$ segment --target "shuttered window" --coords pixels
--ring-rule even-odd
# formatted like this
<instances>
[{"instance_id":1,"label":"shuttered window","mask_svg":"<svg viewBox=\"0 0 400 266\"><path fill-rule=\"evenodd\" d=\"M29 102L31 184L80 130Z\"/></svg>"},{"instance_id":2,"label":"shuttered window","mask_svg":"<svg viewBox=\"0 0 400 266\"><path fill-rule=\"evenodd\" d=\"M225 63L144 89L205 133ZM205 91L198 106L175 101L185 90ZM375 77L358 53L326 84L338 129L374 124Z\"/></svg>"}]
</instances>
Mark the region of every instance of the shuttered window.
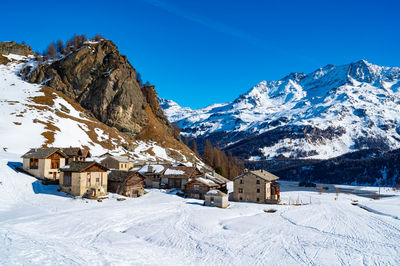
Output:
<instances>
[{"instance_id":1,"label":"shuttered window","mask_svg":"<svg viewBox=\"0 0 400 266\"><path fill-rule=\"evenodd\" d=\"M38 159L32 158L30 160L30 169L38 169Z\"/></svg>"}]
</instances>

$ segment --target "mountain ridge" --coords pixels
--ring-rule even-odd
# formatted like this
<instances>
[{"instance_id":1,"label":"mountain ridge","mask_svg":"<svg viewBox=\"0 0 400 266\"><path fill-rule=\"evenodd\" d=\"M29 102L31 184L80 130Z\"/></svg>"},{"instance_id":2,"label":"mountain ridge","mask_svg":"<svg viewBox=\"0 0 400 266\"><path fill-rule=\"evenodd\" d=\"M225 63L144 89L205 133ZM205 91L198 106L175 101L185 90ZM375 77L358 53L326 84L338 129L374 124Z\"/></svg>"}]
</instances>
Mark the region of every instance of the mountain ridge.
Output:
<instances>
[{"instance_id":1,"label":"mountain ridge","mask_svg":"<svg viewBox=\"0 0 400 266\"><path fill-rule=\"evenodd\" d=\"M400 83L400 67L385 67L372 64L363 59L356 62L338 66L328 64L308 74L300 73L292 73L277 81L262 81L233 101L200 109L181 108L176 103L160 100L165 113L172 122L177 122L182 131L182 135L197 139L201 145L207 137L215 144L243 159L272 159L277 157L326 159L362 149L379 147L388 150L399 148L400 132L396 114L400 115L398 105L400 101L398 90Z\"/></svg>"}]
</instances>

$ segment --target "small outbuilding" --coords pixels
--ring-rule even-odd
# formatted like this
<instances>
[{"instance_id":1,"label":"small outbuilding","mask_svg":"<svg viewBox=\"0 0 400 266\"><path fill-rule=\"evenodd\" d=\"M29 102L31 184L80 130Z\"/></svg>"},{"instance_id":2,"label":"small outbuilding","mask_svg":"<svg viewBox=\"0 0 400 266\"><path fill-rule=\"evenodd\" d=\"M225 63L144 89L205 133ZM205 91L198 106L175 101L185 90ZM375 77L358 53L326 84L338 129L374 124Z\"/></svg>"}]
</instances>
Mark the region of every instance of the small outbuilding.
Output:
<instances>
[{"instance_id":1,"label":"small outbuilding","mask_svg":"<svg viewBox=\"0 0 400 266\"><path fill-rule=\"evenodd\" d=\"M204 205L207 206L217 207L222 208L226 208L229 206L228 195L220 191L215 189L216 190L211 190L206 193L204 197L205 198Z\"/></svg>"},{"instance_id":2,"label":"small outbuilding","mask_svg":"<svg viewBox=\"0 0 400 266\"><path fill-rule=\"evenodd\" d=\"M144 185L144 176L137 172L129 171L113 170L108 173L108 191L122 195L128 197L132 197L134 198L139 197L145 194Z\"/></svg>"}]
</instances>

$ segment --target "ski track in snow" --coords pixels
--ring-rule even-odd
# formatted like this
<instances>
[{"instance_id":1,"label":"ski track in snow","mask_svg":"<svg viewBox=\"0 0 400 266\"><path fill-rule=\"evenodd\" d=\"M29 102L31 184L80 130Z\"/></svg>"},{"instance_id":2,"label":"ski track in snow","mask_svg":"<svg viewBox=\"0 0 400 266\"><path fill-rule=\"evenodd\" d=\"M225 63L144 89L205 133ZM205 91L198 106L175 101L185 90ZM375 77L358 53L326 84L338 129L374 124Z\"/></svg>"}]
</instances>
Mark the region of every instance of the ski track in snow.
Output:
<instances>
[{"instance_id":1,"label":"ski track in snow","mask_svg":"<svg viewBox=\"0 0 400 266\"><path fill-rule=\"evenodd\" d=\"M0 247L0 265L41 265L64 264L70 265L93 264L119 264L226 265L360 265L400 265L400 220L392 218L399 216L398 210L390 205L400 200L400 192L392 192L397 196L378 201L347 194L340 194L338 200L334 200L335 193L318 194L315 190L295 191L295 184L282 181L282 199L285 203L290 198L311 199L311 204L301 206L269 205L231 202L228 210L201 206L202 201L182 198L156 189L149 189L149 193L140 198L117 201L117 195L111 194L102 202L87 200L76 200L56 190L56 186L43 186L31 177L15 172L5 164L9 161L17 161L18 157L9 159L2 153L0 157ZM355 198L360 204L376 211L372 212L350 204ZM264 213L263 209L276 208L276 213Z\"/></svg>"}]
</instances>

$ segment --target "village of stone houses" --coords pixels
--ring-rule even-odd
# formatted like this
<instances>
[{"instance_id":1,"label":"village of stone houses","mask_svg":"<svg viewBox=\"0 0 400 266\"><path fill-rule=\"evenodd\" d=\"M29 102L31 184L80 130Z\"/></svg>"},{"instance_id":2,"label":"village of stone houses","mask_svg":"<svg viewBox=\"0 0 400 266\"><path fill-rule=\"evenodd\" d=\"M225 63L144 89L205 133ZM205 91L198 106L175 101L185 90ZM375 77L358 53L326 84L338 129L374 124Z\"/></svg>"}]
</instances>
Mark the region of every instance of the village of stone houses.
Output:
<instances>
[{"instance_id":1,"label":"village of stone houses","mask_svg":"<svg viewBox=\"0 0 400 266\"><path fill-rule=\"evenodd\" d=\"M26 43L10 41L0 43L0 265L400 265L400 151L394 143L400 136L386 139L392 148L385 150L384 139L359 138L368 122L374 135L384 130L395 135L398 129L395 125L367 121L368 111L378 108L379 118L397 116L394 102L387 109L374 106L362 109L360 104L339 122L329 115L343 113L348 107L336 111L338 105L330 95L318 110L335 110L304 122L289 122L303 112L309 114L315 111L308 102L294 103L290 108L274 102L291 88L301 89L300 83L313 93L323 84L327 86L336 82L315 80L345 75L346 84L340 89L353 90L350 98L375 104L393 86L400 86L400 69L376 66L363 60L340 67L330 65L309 75L293 73L277 83L262 82L232 102L194 110L181 107L173 101L159 98L155 86L143 81L140 74L120 52L115 43L98 34L91 38L77 34L67 41L51 42L45 52L34 52ZM357 75L367 70L377 76L386 75L378 82L362 85ZM370 100L356 96L360 87L376 94ZM381 148L355 149L356 145L372 144ZM394 91L387 99L400 102ZM362 128L354 141L352 132ZM386 88L375 88L380 81ZM275 115L278 109L287 116ZM330 87L330 93L341 91ZM333 72L323 76L322 71Z\"/></svg>"}]
</instances>

